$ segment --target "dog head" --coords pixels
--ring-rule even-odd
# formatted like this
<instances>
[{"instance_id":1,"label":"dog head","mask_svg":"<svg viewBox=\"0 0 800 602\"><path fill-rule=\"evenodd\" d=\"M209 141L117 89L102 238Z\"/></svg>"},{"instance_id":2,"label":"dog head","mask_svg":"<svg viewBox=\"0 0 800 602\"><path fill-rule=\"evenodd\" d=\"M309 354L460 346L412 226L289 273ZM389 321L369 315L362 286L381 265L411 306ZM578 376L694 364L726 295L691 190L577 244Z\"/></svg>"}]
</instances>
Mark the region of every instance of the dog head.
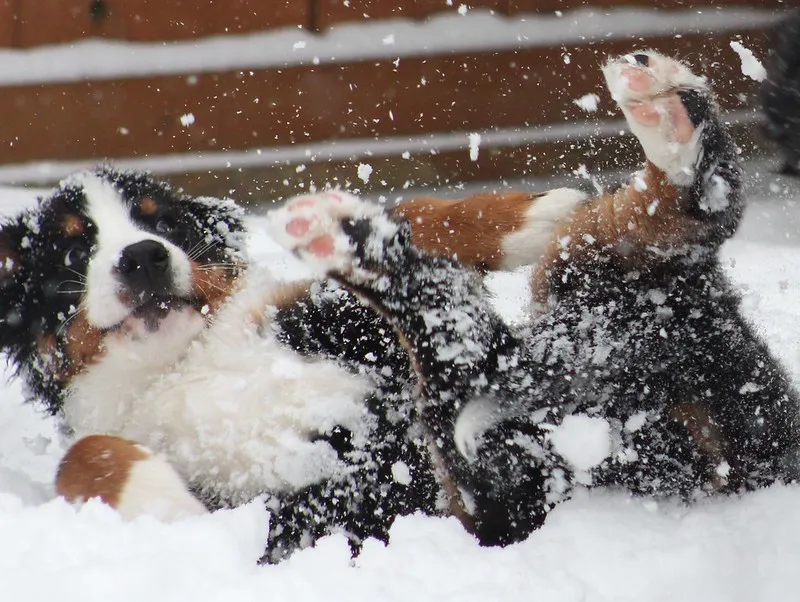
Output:
<instances>
[{"instance_id":1,"label":"dog head","mask_svg":"<svg viewBox=\"0 0 800 602\"><path fill-rule=\"evenodd\" d=\"M242 211L233 202L185 196L146 175L103 168L70 177L35 207L6 222L0 230L0 344L37 395L47 402L51 411L58 411L68 381L102 357L107 337L170 337L169 328L180 328L180 321L168 319L175 314L190 314L206 322L233 291L237 277L244 265Z\"/></svg>"}]
</instances>

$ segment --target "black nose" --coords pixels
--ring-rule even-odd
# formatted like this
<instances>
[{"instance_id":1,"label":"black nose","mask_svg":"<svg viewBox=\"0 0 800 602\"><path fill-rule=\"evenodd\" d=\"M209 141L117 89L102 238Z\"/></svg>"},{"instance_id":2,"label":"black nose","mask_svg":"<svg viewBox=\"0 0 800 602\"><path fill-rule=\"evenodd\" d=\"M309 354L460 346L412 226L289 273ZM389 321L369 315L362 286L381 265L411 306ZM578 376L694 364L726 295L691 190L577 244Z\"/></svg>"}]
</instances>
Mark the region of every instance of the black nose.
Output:
<instances>
[{"instance_id":1,"label":"black nose","mask_svg":"<svg viewBox=\"0 0 800 602\"><path fill-rule=\"evenodd\" d=\"M132 293L139 294L160 294L168 292L171 285L170 262L169 252L165 246L156 240L145 240L125 247L121 252L116 270L120 278Z\"/></svg>"},{"instance_id":2,"label":"black nose","mask_svg":"<svg viewBox=\"0 0 800 602\"><path fill-rule=\"evenodd\" d=\"M649 59L648 55L639 53L637 53L633 55L633 56L636 62L640 65L647 67L649 64Z\"/></svg>"}]
</instances>

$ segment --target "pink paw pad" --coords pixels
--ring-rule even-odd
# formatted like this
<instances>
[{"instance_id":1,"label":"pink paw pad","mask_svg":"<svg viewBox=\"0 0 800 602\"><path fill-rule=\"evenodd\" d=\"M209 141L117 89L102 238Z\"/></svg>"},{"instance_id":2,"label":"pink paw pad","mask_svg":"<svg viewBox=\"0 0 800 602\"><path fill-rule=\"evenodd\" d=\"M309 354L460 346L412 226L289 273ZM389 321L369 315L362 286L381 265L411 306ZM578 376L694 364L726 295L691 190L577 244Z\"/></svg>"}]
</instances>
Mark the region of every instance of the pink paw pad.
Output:
<instances>
[{"instance_id":1,"label":"pink paw pad","mask_svg":"<svg viewBox=\"0 0 800 602\"><path fill-rule=\"evenodd\" d=\"M311 219L304 217L296 217L289 221L286 226L286 232L292 236L297 237L302 237L310 230L316 218ZM289 209L291 212L293 209Z\"/></svg>"},{"instance_id":2,"label":"pink paw pad","mask_svg":"<svg viewBox=\"0 0 800 602\"><path fill-rule=\"evenodd\" d=\"M306 246L306 251L319 258L327 258L333 256L336 250L336 244L333 236L329 234L325 234L312 239Z\"/></svg>"}]
</instances>

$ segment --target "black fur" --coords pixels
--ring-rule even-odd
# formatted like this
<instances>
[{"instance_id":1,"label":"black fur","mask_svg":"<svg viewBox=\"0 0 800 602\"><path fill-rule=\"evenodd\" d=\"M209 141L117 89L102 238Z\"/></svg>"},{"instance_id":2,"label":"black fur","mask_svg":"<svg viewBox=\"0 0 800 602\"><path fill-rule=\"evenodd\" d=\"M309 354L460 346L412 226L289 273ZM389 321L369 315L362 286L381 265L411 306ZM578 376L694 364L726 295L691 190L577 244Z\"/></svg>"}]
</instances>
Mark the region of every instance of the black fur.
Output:
<instances>
[{"instance_id":1,"label":"black fur","mask_svg":"<svg viewBox=\"0 0 800 602\"><path fill-rule=\"evenodd\" d=\"M345 532L355 553L366 537L376 537L386 542L389 528L396 517L420 511L430 514L441 513L438 485L435 480L424 437L416 424L415 407L410 385L413 380L407 355L400 346L393 328L345 290L328 281L313 284L308 295L292 304L278 309L275 317L280 340L302 354L321 356L343 363L358 372L369 374L376 387L366 400L366 407L375 420L368 439L358 443L352 441L347 431L338 429L327 439L351 469L344 478L329 481L283 496L273 496L267 502L273 513L265 561L275 562L308 543L333 532ZM399 468L409 472L410 482L398 481L394 471Z\"/></svg>"},{"instance_id":2,"label":"black fur","mask_svg":"<svg viewBox=\"0 0 800 602\"><path fill-rule=\"evenodd\" d=\"M713 492L739 492L776 482L793 482L798 476L800 447L799 400L784 371L739 311L740 298L719 265L718 248L736 230L742 214L741 175L735 147L706 92L694 90L682 96L691 106L692 119L704 122L703 146L694 181L682 189L681 208L692 219L681 245L653 249L641 264L631 267L617 244L592 249L588 259L549 276L555 299L552 308L522 331L512 332L491 310L478 277L449 260L431 257L413 246L407 225L386 241L368 220L347 221L341 226L355 244L356 271L332 274L386 317L407 341L423 384L424 408L420 416L456 480L471 499L475 532L483 544L503 544L523 539L542 522L553 504L567 497L576 483L621 486L636 494L679 496L687 500ZM549 433L571 414L605 419L615 442L611 454L587 474L580 474L555 450ZM453 433L461 410L472 400L490 400L497 408L472 457L459 452ZM375 273L375 279L363 278L364 268Z\"/></svg>"}]
</instances>

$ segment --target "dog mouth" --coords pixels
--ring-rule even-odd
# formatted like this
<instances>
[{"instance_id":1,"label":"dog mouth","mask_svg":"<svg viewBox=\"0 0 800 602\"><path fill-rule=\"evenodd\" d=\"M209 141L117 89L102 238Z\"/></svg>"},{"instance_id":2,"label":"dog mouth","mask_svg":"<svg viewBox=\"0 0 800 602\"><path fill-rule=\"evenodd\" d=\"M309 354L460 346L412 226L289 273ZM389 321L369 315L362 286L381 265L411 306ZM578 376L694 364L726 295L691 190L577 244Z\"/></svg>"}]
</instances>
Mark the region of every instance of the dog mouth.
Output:
<instances>
[{"instance_id":1,"label":"dog mouth","mask_svg":"<svg viewBox=\"0 0 800 602\"><path fill-rule=\"evenodd\" d=\"M122 322L121 326L133 326L137 323L143 325L146 331L151 333L158 331L164 320L173 313L189 308L193 307L191 300L186 298L168 295L153 295L135 307L129 316Z\"/></svg>"}]
</instances>

